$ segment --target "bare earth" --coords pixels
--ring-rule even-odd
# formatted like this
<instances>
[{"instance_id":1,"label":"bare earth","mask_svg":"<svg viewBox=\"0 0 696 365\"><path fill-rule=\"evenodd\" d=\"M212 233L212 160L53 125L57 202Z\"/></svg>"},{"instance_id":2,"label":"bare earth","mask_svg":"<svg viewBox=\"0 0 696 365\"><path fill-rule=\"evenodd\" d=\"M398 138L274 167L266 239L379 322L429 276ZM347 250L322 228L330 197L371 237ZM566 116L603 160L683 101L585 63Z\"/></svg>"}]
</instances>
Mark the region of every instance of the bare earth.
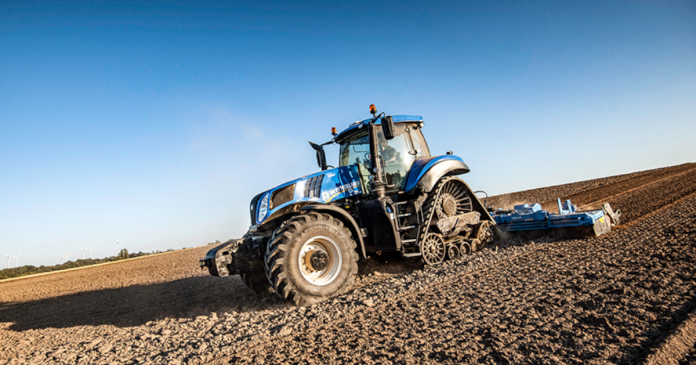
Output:
<instances>
[{"instance_id":1,"label":"bare earth","mask_svg":"<svg viewBox=\"0 0 696 365\"><path fill-rule=\"evenodd\" d=\"M370 259L363 267L354 289L345 295L307 308L289 306L270 294L258 296L247 290L238 278L215 278L198 269L198 261L210 247L196 248L103 266L0 283L0 363L62 363L69 364L152 363L607 363L696 364L696 163L492 197L492 204L500 207L520 201L540 202L552 207L556 197L569 198L578 206L596 207L606 200L624 212L624 223L609 235L591 239L556 241L551 238L509 240L469 256L432 268L410 268L389 257Z\"/></svg>"}]
</instances>

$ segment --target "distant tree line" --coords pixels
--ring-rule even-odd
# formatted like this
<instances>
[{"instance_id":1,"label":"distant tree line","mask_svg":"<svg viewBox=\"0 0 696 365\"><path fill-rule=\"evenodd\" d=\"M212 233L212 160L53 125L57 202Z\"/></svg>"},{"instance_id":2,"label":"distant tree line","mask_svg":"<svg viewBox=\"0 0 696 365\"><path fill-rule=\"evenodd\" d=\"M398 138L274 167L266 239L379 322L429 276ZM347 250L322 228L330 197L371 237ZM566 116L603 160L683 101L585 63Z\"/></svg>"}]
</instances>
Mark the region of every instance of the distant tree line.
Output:
<instances>
[{"instance_id":1,"label":"distant tree line","mask_svg":"<svg viewBox=\"0 0 696 365\"><path fill-rule=\"evenodd\" d=\"M149 255L160 252L147 253L141 252L131 254L130 255L126 249L121 249L118 255L99 259L80 259L73 261L68 261L59 265L47 266L42 265L38 267L31 265L27 265L19 267L0 270L0 280L35 274L55 271L92 265L116 261Z\"/></svg>"},{"instance_id":2,"label":"distant tree line","mask_svg":"<svg viewBox=\"0 0 696 365\"><path fill-rule=\"evenodd\" d=\"M86 266L122 260L130 258L134 258L148 255L175 251L175 249L168 249L164 251L157 250L150 253L139 252L131 254L124 248L119 251L118 255L99 259L80 259L73 261L68 261L61 264L50 266L45 266L43 265L38 267L31 265L27 265L15 268L9 268L0 270L0 280L35 274L55 271ZM221 244L220 240L216 240L215 242L208 243L208 245ZM232 241L231 239L226 242Z\"/></svg>"}]
</instances>

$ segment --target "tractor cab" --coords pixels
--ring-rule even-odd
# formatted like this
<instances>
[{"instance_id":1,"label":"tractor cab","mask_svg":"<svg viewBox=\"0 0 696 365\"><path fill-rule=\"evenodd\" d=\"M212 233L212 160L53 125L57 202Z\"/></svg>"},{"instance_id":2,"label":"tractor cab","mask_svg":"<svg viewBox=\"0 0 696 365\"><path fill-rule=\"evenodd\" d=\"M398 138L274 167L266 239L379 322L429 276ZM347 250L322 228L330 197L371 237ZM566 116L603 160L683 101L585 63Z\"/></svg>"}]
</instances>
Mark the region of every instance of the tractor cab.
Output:
<instances>
[{"instance_id":1,"label":"tractor cab","mask_svg":"<svg viewBox=\"0 0 696 365\"><path fill-rule=\"evenodd\" d=\"M424 124L422 117L418 116L392 116L393 134L391 139L386 139L382 126L383 118L379 118L374 124L376 137L377 161L380 165L381 179L386 184L385 189L388 193L403 191L406 185L407 177L414 162L421 157L429 157L430 153L421 130ZM347 129L336 136L335 142L340 144L339 161L339 166L357 165L364 188L365 193L369 193L371 189L370 179L372 166L368 128L364 127L372 120L367 120L356 122Z\"/></svg>"}]
</instances>

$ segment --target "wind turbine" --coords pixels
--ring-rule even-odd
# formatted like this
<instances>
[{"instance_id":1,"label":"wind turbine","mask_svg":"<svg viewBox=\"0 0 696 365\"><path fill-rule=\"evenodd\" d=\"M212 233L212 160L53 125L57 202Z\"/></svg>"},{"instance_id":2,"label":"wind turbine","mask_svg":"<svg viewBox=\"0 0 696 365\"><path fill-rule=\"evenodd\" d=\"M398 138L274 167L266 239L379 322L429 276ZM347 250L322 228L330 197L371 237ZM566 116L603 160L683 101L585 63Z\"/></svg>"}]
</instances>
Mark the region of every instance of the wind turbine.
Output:
<instances>
[{"instance_id":1,"label":"wind turbine","mask_svg":"<svg viewBox=\"0 0 696 365\"><path fill-rule=\"evenodd\" d=\"M10 268L10 258L13 257L14 253L12 254L8 254L10 255L3 253L3 255L7 256L8 261L7 268Z\"/></svg>"},{"instance_id":2,"label":"wind turbine","mask_svg":"<svg viewBox=\"0 0 696 365\"><path fill-rule=\"evenodd\" d=\"M68 261L68 257L69 251L64 254L65 256L65 262Z\"/></svg>"},{"instance_id":3,"label":"wind turbine","mask_svg":"<svg viewBox=\"0 0 696 365\"><path fill-rule=\"evenodd\" d=\"M89 248L90 254L90 259L93 259L92 251L92 247Z\"/></svg>"},{"instance_id":4,"label":"wind turbine","mask_svg":"<svg viewBox=\"0 0 696 365\"><path fill-rule=\"evenodd\" d=\"M81 248L81 249L83 253L83 261L85 258L85 252L90 249L87 249Z\"/></svg>"},{"instance_id":5,"label":"wind turbine","mask_svg":"<svg viewBox=\"0 0 696 365\"><path fill-rule=\"evenodd\" d=\"M115 240L117 244L117 250L120 254L120 244L124 242L119 242L116 238Z\"/></svg>"},{"instance_id":6,"label":"wind turbine","mask_svg":"<svg viewBox=\"0 0 696 365\"><path fill-rule=\"evenodd\" d=\"M18 267L18 259L21 255L22 254L15 256L15 267Z\"/></svg>"}]
</instances>

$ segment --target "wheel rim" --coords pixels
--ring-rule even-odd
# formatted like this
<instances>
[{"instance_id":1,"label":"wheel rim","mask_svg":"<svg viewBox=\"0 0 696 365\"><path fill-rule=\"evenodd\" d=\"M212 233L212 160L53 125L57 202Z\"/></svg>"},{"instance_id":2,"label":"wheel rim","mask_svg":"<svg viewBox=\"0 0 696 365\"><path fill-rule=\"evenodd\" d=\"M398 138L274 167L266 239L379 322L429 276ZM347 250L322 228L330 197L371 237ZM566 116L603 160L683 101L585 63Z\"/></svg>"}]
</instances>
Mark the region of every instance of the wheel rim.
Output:
<instances>
[{"instance_id":1,"label":"wheel rim","mask_svg":"<svg viewBox=\"0 0 696 365\"><path fill-rule=\"evenodd\" d=\"M445 257L446 253L446 247L444 241L440 235L431 233L424 238L421 249L422 256L425 262L430 265L434 265L439 263L443 261Z\"/></svg>"},{"instance_id":2,"label":"wheel rim","mask_svg":"<svg viewBox=\"0 0 696 365\"><path fill-rule=\"evenodd\" d=\"M494 240L493 233L493 225L488 221L482 221L481 225L477 234L477 239L480 241L481 245L485 245L489 244Z\"/></svg>"},{"instance_id":3,"label":"wheel rim","mask_svg":"<svg viewBox=\"0 0 696 365\"><path fill-rule=\"evenodd\" d=\"M312 238L303 244L300 250L300 254L298 258L298 262L303 278L313 285L322 286L327 285L334 281L338 276L342 263L342 257L341 252L337 244L334 240L324 236L318 236Z\"/></svg>"},{"instance_id":4,"label":"wheel rim","mask_svg":"<svg viewBox=\"0 0 696 365\"><path fill-rule=\"evenodd\" d=\"M465 241L461 243L460 248L460 253L462 256L471 254L472 248L470 244L467 242Z\"/></svg>"},{"instance_id":5,"label":"wheel rim","mask_svg":"<svg viewBox=\"0 0 696 365\"><path fill-rule=\"evenodd\" d=\"M481 246L481 242L477 239L473 239L470 244L472 253L480 250L482 245Z\"/></svg>"},{"instance_id":6,"label":"wheel rim","mask_svg":"<svg viewBox=\"0 0 696 365\"><path fill-rule=\"evenodd\" d=\"M458 247L454 245L450 245L448 249L448 257L450 260L457 259L460 255L460 251Z\"/></svg>"}]
</instances>

